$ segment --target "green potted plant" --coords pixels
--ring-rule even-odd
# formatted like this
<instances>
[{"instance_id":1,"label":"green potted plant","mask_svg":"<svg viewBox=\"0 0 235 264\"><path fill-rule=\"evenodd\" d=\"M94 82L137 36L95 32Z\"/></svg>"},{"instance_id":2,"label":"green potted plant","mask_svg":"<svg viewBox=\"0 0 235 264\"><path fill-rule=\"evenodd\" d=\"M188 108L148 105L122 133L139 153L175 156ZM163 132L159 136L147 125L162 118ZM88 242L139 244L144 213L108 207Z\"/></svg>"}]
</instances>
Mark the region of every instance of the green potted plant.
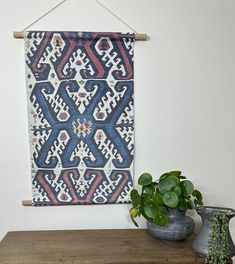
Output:
<instances>
[{"instance_id":1,"label":"green potted plant","mask_svg":"<svg viewBox=\"0 0 235 264\"><path fill-rule=\"evenodd\" d=\"M150 233L155 236L163 240L180 241L192 234L195 225L193 220L185 214L188 209L194 209L195 206L203 204L202 195L198 190L194 189L194 186L192 182L186 179L186 177L181 174L181 171L171 171L163 174L158 180L154 181L152 177L149 173L144 173L138 178L138 183L141 187L141 193L138 192L137 189L133 189L130 195L133 207L129 211L132 220L137 227L138 225L134 218L141 216L147 219L147 226Z\"/></svg>"},{"instance_id":2,"label":"green potted plant","mask_svg":"<svg viewBox=\"0 0 235 264\"><path fill-rule=\"evenodd\" d=\"M202 217L202 225L201 229L196 238L193 244L193 249L198 253L206 258L206 263L211 264L225 264L229 262L230 258L235 255L235 246L232 240L230 233L229 226L229 222L235 215L235 210L231 208L222 207L204 206L198 206L196 209L197 213Z\"/></svg>"},{"instance_id":3,"label":"green potted plant","mask_svg":"<svg viewBox=\"0 0 235 264\"><path fill-rule=\"evenodd\" d=\"M215 264L219 263L221 264L225 264L227 263L229 259L228 250L228 231L229 219L227 216L227 212L225 211L221 213L220 214L213 210L212 215L212 219L211 234L208 243L209 247L208 254L206 259L206 263L211 264Z\"/></svg>"}]
</instances>

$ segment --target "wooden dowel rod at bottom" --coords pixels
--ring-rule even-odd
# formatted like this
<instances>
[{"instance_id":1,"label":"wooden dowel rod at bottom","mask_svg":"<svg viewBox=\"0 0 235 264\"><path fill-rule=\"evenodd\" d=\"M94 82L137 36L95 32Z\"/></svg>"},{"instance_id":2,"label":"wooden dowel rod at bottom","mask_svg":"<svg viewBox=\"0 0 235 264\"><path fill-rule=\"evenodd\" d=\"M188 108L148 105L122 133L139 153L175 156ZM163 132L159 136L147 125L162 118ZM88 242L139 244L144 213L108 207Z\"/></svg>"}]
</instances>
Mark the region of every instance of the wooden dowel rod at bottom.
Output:
<instances>
[{"instance_id":1,"label":"wooden dowel rod at bottom","mask_svg":"<svg viewBox=\"0 0 235 264\"><path fill-rule=\"evenodd\" d=\"M136 33L135 36L135 40L144 41L148 40L149 38L147 34L145 33Z\"/></svg>"},{"instance_id":2,"label":"wooden dowel rod at bottom","mask_svg":"<svg viewBox=\"0 0 235 264\"><path fill-rule=\"evenodd\" d=\"M148 35L145 33L136 33L135 36L135 40L139 41L138 40L142 41L147 40L149 39ZM19 32L15 31L13 33L13 37L16 38L22 38L23 40L24 36L24 32L22 31Z\"/></svg>"},{"instance_id":3,"label":"wooden dowel rod at bottom","mask_svg":"<svg viewBox=\"0 0 235 264\"><path fill-rule=\"evenodd\" d=\"M22 200L22 205L25 206L32 206L32 200Z\"/></svg>"}]
</instances>

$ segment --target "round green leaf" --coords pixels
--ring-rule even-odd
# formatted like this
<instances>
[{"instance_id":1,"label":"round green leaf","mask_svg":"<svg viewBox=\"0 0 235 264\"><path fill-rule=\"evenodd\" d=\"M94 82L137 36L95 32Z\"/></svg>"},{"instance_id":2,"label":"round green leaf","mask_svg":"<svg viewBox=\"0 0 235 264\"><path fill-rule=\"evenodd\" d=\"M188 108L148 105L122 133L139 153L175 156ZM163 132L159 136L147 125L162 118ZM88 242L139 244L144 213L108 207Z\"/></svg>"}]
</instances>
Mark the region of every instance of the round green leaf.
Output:
<instances>
[{"instance_id":1,"label":"round green leaf","mask_svg":"<svg viewBox=\"0 0 235 264\"><path fill-rule=\"evenodd\" d=\"M136 221L133 219L136 218L138 216L139 216L140 213L138 208L131 208L129 211L131 218L136 227L138 227L138 225Z\"/></svg>"},{"instance_id":2,"label":"round green leaf","mask_svg":"<svg viewBox=\"0 0 235 264\"><path fill-rule=\"evenodd\" d=\"M164 179L159 181L158 188L160 193L165 194L165 193L170 191L176 184L174 180L167 178Z\"/></svg>"},{"instance_id":3,"label":"round green leaf","mask_svg":"<svg viewBox=\"0 0 235 264\"><path fill-rule=\"evenodd\" d=\"M199 205L203 205L203 201L201 200L197 200L197 204Z\"/></svg>"},{"instance_id":4,"label":"round green leaf","mask_svg":"<svg viewBox=\"0 0 235 264\"><path fill-rule=\"evenodd\" d=\"M194 187L191 181L187 180L185 180L181 182L180 185L182 188L184 193L184 197L185 195L186 197L191 195L194 189Z\"/></svg>"},{"instance_id":5,"label":"round green leaf","mask_svg":"<svg viewBox=\"0 0 235 264\"><path fill-rule=\"evenodd\" d=\"M181 195L182 191L180 187L179 186L175 186L172 190L173 191L179 196Z\"/></svg>"},{"instance_id":6,"label":"round green leaf","mask_svg":"<svg viewBox=\"0 0 235 264\"><path fill-rule=\"evenodd\" d=\"M186 211L187 209L187 201L186 203L185 199L181 198L179 200L178 208L183 211Z\"/></svg>"},{"instance_id":7,"label":"round green leaf","mask_svg":"<svg viewBox=\"0 0 235 264\"><path fill-rule=\"evenodd\" d=\"M163 205L163 199L162 194L158 193L156 193L153 198L153 203L157 205L161 205L159 206Z\"/></svg>"},{"instance_id":8,"label":"round green leaf","mask_svg":"<svg viewBox=\"0 0 235 264\"><path fill-rule=\"evenodd\" d=\"M179 179L186 179L187 177L180 175L182 176L178 176Z\"/></svg>"},{"instance_id":9,"label":"round green leaf","mask_svg":"<svg viewBox=\"0 0 235 264\"><path fill-rule=\"evenodd\" d=\"M148 184L152 183L152 176L148 173L144 173L139 177L138 182L138 184L143 186L150 185Z\"/></svg>"},{"instance_id":10,"label":"round green leaf","mask_svg":"<svg viewBox=\"0 0 235 264\"><path fill-rule=\"evenodd\" d=\"M169 174L173 176L179 177L181 175L181 171L170 171Z\"/></svg>"},{"instance_id":11,"label":"round green leaf","mask_svg":"<svg viewBox=\"0 0 235 264\"><path fill-rule=\"evenodd\" d=\"M174 176L170 176L167 178L173 180L176 184L177 185L178 185L180 181L178 177Z\"/></svg>"},{"instance_id":12,"label":"round green leaf","mask_svg":"<svg viewBox=\"0 0 235 264\"><path fill-rule=\"evenodd\" d=\"M142 194L142 198L144 198L142 200L144 205L149 203L152 202L152 195L148 194L144 194L146 193Z\"/></svg>"},{"instance_id":13,"label":"round green leaf","mask_svg":"<svg viewBox=\"0 0 235 264\"><path fill-rule=\"evenodd\" d=\"M169 176L169 173L165 173L160 176L160 180L162 180Z\"/></svg>"},{"instance_id":14,"label":"round green leaf","mask_svg":"<svg viewBox=\"0 0 235 264\"><path fill-rule=\"evenodd\" d=\"M141 215L146 219L148 219L148 217L145 213L144 210L144 206L140 206L139 210Z\"/></svg>"},{"instance_id":15,"label":"round green leaf","mask_svg":"<svg viewBox=\"0 0 235 264\"><path fill-rule=\"evenodd\" d=\"M144 211L147 216L153 219L154 219L156 215L158 210L157 209L155 205L151 203L147 204L144 206Z\"/></svg>"},{"instance_id":16,"label":"round green leaf","mask_svg":"<svg viewBox=\"0 0 235 264\"><path fill-rule=\"evenodd\" d=\"M134 218L138 216L139 210L139 208L133 208L135 207L132 208L129 210L130 214L130 216Z\"/></svg>"},{"instance_id":17,"label":"round green leaf","mask_svg":"<svg viewBox=\"0 0 235 264\"><path fill-rule=\"evenodd\" d=\"M203 201L201 200L194 199L194 203L196 206L199 205L203 205Z\"/></svg>"},{"instance_id":18,"label":"round green leaf","mask_svg":"<svg viewBox=\"0 0 235 264\"><path fill-rule=\"evenodd\" d=\"M151 185L145 186L143 188L144 193L151 195L153 195L155 191L154 185L153 184L149 184Z\"/></svg>"},{"instance_id":19,"label":"round green leaf","mask_svg":"<svg viewBox=\"0 0 235 264\"><path fill-rule=\"evenodd\" d=\"M167 224L168 222L168 216L162 213L157 213L155 219L154 217L154 221L153 221L156 225L163 226Z\"/></svg>"},{"instance_id":20,"label":"round green leaf","mask_svg":"<svg viewBox=\"0 0 235 264\"><path fill-rule=\"evenodd\" d=\"M179 200L177 194L173 192L168 192L164 194L163 199L164 204L171 208L176 208L178 204Z\"/></svg>"},{"instance_id":21,"label":"round green leaf","mask_svg":"<svg viewBox=\"0 0 235 264\"><path fill-rule=\"evenodd\" d=\"M197 198L197 200L202 200L202 196L201 192L197 191L199 190L194 190L192 193L193 196Z\"/></svg>"},{"instance_id":22,"label":"round green leaf","mask_svg":"<svg viewBox=\"0 0 235 264\"><path fill-rule=\"evenodd\" d=\"M130 192L130 197L132 201L133 206L136 207L140 204L141 204L141 197L136 189L132 189L131 194Z\"/></svg>"}]
</instances>

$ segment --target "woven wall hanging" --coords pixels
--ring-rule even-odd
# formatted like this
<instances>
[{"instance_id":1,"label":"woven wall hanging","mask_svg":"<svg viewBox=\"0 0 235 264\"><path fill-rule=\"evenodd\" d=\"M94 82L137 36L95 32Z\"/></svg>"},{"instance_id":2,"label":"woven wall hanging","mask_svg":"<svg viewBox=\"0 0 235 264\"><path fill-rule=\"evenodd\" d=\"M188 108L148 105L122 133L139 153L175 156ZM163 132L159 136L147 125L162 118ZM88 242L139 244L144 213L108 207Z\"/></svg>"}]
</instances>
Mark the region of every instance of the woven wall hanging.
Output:
<instances>
[{"instance_id":1,"label":"woven wall hanging","mask_svg":"<svg viewBox=\"0 0 235 264\"><path fill-rule=\"evenodd\" d=\"M23 200L23 205L54 205L89 204L126 203L130 201L129 195L133 185L134 131L134 116L133 81L134 75L133 70L134 44L135 40L147 40L147 34L139 34L119 17L97 0L93 0L135 33L99 32L49 31L25 31L30 27L61 5L67 0L63 0L21 31L12 33L15 38L25 38L25 48L26 86L27 91L29 122L29 129L31 158L32 200Z\"/></svg>"},{"instance_id":2,"label":"woven wall hanging","mask_svg":"<svg viewBox=\"0 0 235 264\"><path fill-rule=\"evenodd\" d=\"M29 116L29 126L31 153L33 204L79 204L102 203L123 203L129 201L129 193L132 186L134 144L133 72L134 34L110 33L70 32L44 32L28 31L25 36L25 52L26 74Z\"/></svg>"}]
</instances>

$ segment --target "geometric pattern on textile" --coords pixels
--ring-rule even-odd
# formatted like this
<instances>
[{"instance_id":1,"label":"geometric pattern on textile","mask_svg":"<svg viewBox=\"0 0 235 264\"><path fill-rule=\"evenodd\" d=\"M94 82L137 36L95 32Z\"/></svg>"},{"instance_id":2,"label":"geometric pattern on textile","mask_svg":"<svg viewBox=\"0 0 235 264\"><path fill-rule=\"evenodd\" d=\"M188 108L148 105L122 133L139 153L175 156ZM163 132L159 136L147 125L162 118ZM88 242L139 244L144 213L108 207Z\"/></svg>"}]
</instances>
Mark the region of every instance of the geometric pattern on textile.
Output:
<instances>
[{"instance_id":1,"label":"geometric pattern on textile","mask_svg":"<svg viewBox=\"0 0 235 264\"><path fill-rule=\"evenodd\" d=\"M75 32L55 32L27 31L25 37L25 49L26 83L29 114L29 125L33 205L95 204L116 203L126 203L130 201L130 191L133 185L134 130L133 74L134 34L110 33Z\"/></svg>"}]
</instances>

